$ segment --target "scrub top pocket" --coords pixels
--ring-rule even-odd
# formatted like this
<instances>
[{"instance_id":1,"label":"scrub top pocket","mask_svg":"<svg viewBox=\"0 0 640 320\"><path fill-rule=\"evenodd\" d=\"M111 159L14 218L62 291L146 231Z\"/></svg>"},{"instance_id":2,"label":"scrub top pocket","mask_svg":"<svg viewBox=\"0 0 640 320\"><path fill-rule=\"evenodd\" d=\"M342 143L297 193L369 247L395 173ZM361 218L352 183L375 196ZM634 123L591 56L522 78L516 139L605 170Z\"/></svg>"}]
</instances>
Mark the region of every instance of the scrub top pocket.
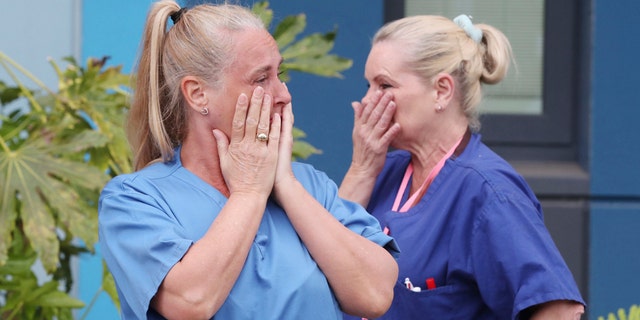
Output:
<instances>
[{"instance_id":1,"label":"scrub top pocket","mask_svg":"<svg viewBox=\"0 0 640 320\"><path fill-rule=\"evenodd\" d=\"M448 285L429 290L424 288L419 292L415 292L407 289L404 283L397 282L394 288L394 297L393 306L383 318L384 319L466 319L474 313L467 313L474 311L474 307L468 305L470 301L474 301L473 297L478 295L477 291L472 290L467 287L455 285ZM442 317L446 314L446 318Z\"/></svg>"}]
</instances>

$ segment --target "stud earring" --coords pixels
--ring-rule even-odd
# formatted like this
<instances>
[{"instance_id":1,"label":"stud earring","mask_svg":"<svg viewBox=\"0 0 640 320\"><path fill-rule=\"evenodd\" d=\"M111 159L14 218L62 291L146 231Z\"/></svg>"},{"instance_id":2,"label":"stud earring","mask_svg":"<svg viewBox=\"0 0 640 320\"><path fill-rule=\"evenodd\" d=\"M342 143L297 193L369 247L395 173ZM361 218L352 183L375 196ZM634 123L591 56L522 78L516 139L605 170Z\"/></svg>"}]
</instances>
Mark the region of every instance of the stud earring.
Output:
<instances>
[{"instance_id":1,"label":"stud earring","mask_svg":"<svg viewBox=\"0 0 640 320\"><path fill-rule=\"evenodd\" d=\"M200 113L204 116L208 115L209 113L209 111L207 107L203 107L200 111Z\"/></svg>"},{"instance_id":2,"label":"stud earring","mask_svg":"<svg viewBox=\"0 0 640 320\"><path fill-rule=\"evenodd\" d=\"M441 112L445 109L441 106L443 105L437 104L436 106L436 110L437 112Z\"/></svg>"}]
</instances>

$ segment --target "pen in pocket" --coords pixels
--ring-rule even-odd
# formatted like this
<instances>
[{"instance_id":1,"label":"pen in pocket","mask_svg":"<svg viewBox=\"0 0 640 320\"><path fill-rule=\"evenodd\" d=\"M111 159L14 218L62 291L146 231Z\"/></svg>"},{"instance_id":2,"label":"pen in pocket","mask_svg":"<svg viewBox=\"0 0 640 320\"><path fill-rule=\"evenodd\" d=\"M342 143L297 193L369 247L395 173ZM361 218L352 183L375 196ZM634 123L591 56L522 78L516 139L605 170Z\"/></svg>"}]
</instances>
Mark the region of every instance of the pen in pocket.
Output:
<instances>
[{"instance_id":1,"label":"pen in pocket","mask_svg":"<svg viewBox=\"0 0 640 320\"><path fill-rule=\"evenodd\" d=\"M414 287L412 283L408 277L406 277L404 281L406 288L414 292L419 292L421 291L421 287Z\"/></svg>"},{"instance_id":2,"label":"pen in pocket","mask_svg":"<svg viewBox=\"0 0 640 320\"><path fill-rule=\"evenodd\" d=\"M426 288L429 290L435 289L436 288L436 284L434 278L430 278L426 279Z\"/></svg>"}]
</instances>

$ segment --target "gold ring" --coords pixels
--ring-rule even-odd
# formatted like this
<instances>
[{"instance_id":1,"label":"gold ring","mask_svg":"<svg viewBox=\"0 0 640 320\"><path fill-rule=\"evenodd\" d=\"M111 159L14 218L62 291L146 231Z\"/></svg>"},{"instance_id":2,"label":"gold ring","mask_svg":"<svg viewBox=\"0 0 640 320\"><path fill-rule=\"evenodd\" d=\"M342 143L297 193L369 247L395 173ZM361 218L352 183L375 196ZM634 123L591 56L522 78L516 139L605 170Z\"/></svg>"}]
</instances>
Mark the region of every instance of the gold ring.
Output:
<instances>
[{"instance_id":1,"label":"gold ring","mask_svg":"<svg viewBox=\"0 0 640 320\"><path fill-rule=\"evenodd\" d=\"M258 141L265 142L268 140L268 136L264 133L258 133L256 137Z\"/></svg>"}]
</instances>

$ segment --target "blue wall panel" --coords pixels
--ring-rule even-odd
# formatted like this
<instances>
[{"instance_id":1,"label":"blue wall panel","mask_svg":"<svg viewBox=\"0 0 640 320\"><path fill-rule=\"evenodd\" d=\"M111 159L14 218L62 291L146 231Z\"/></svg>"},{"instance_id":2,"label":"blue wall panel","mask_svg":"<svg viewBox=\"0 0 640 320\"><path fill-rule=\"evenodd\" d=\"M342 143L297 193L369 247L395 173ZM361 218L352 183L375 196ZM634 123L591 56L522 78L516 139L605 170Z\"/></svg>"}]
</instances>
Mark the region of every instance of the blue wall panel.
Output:
<instances>
[{"instance_id":1,"label":"blue wall panel","mask_svg":"<svg viewBox=\"0 0 640 320\"><path fill-rule=\"evenodd\" d=\"M640 2L633 0L610 1L606 0L595 0L595 16L593 20L593 54L592 115L592 136L591 169L592 193L597 195L624 196L640 196L640 130L637 123L640 118L640 98L638 97L640 66L638 59L640 55L640 31L634 27L640 16Z\"/></svg>"},{"instance_id":2,"label":"blue wall panel","mask_svg":"<svg viewBox=\"0 0 640 320\"><path fill-rule=\"evenodd\" d=\"M590 240L589 319L595 319L622 308L627 310L633 304L640 304L640 147L640 131L637 123L640 118L640 99L638 95L640 64L637 59L640 54L640 32L634 27L640 14L640 2L633 0L610 1L606 0L593 0L593 37L591 98L592 96L590 166L592 196L596 199L591 205Z\"/></svg>"},{"instance_id":3,"label":"blue wall panel","mask_svg":"<svg viewBox=\"0 0 640 320\"><path fill-rule=\"evenodd\" d=\"M590 292L589 297L589 319L597 319L597 316L605 316L611 312L616 312L620 308L627 309L633 304L640 304L640 203L600 202L593 205L591 209L591 267L589 281Z\"/></svg>"}]
</instances>

